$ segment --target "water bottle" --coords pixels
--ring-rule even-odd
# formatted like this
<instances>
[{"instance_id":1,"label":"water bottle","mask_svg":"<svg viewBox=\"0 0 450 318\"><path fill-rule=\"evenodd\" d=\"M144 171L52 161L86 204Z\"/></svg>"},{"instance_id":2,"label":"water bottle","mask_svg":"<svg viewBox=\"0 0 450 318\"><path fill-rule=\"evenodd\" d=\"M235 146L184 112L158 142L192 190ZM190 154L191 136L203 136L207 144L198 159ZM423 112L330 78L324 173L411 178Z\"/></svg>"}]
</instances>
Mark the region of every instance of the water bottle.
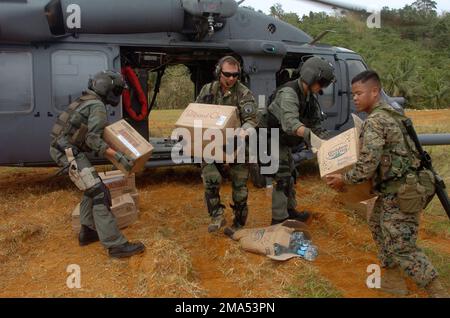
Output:
<instances>
[{"instance_id":1,"label":"water bottle","mask_svg":"<svg viewBox=\"0 0 450 318\"><path fill-rule=\"evenodd\" d=\"M290 253L290 249L277 243L274 243L274 253L277 257L278 256L285 253Z\"/></svg>"},{"instance_id":2,"label":"water bottle","mask_svg":"<svg viewBox=\"0 0 450 318\"><path fill-rule=\"evenodd\" d=\"M298 232L293 232L291 236L291 241L294 241L301 242L307 239L304 237L304 233L303 232L299 232L297 231Z\"/></svg>"},{"instance_id":3,"label":"water bottle","mask_svg":"<svg viewBox=\"0 0 450 318\"><path fill-rule=\"evenodd\" d=\"M309 245L305 252L304 257L305 259L309 261L313 261L317 258L318 254L318 251L316 246L311 244L312 245Z\"/></svg>"},{"instance_id":4,"label":"water bottle","mask_svg":"<svg viewBox=\"0 0 450 318\"><path fill-rule=\"evenodd\" d=\"M312 242L306 239L303 232L294 232L291 236L289 247L283 246L277 243L274 244L274 254L277 256L286 253L293 253L299 255L305 259L309 261L313 261L317 258L318 254L317 247L310 243Z\"/></svg>"},{"instance_id":5,"label":"water bottle","mask_svg":"<svg viewBox=\"0 0 450 318\"><path fill-rule=\"evenodd\" d=\"M309 261L314 261L317 257L318 254L317 247L310 242L312 241L307 240L305 237L303 232L294 232L291 236L290 249L292 252L297 254Z\"/></svg>"}]
</instances>

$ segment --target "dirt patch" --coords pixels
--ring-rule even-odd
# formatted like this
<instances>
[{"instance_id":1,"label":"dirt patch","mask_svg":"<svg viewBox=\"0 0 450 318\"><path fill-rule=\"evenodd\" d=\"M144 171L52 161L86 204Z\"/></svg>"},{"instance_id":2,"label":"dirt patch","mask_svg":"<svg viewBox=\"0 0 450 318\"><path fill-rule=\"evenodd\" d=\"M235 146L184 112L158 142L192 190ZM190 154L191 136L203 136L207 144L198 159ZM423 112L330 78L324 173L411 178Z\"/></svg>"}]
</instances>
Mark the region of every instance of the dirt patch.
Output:
<instances>
[{"instance_id":1,"label":"dirt patch","mask_svg":"<svg viewBox=\"0 0 450 318\"><path fill-rule=\"evenodd\" d=\"M333 199L335 194L323 186L315 175L303 175L297 185L299 207L313 211L315 216L310 226L314 241L319 248L319 257L315 262L309 263L300 259L279 263L264 257L242 251L237 243L226 237L223 233L211 234L207 232L208 217L203 203L203 188L198 168L185 168L149 170L137 178L137 184L140 194L140 214L138 222L123 231L129 240L141 240L147 245L147 251L142 255L121 261L110 259L99 243L80 248L70 225L70 212L80 198L80 193L70 188L70 181L60 179L44 182L53 173L53 169L42 169L37 177L34 170L10 174L17 191L27 184L29 192L14 195L22 201L16 203L20 208L12 211L0 204L0 214L4 217L2 233L12 233L14 228L20 229L16 235L3 235L2 247L11 244L10 252L2 254L3 265L0 271L2 279L0 296L9 297L240 297L387 297L365 287L367 265L377 262L375 250L369 231L361 219L346 211ZM268 226L271 217L270 198L265 189L250 188L248 227ZM66 287L67 267L71 264L79 265L82 272L82 288L76 291ZM231 187L226 180L222 189L222 199L227 204L226 217L231 224ZM4 181L0 181L0 191L11 191L11 187L6 187ZM29 200L42 192L48 193L33 201ZM333 290L333 293L313 293L321 290ZM60 185L69 190L57 190ZM423 296L417 292L412 296Z\"/></svg>"},{"instance_id":2,"label":"dirt patch","mask_svg":"<svg viewBox=\"0 0 450 318\"><path fill-rule=\"evenodd\" d=\"M144 254L124 260L109 259L104 248L98 243L83 247L78 246L77 235L71 228L71 211L81 198L81 194L71 183L68 177L52 177L58 169L34 169L0 168L0 297L390 297L366 287L367 266L377 263L376 249L364 219L344 207L335 198L336 194L325 186L317 176L317 168L312 164L304 167L296 186L299 208L313 211L314 218L310 225L313 240L319 249L319 256L314 263L296 259L281 263L273 261L263 256L248 253L241 250L238 243L231 240L222 233L211 234L206 231L209 220L204 203L203 187L198 167L150 169L135 179L140 195L139 220L123 232L130 241L141 240L148 249ZM271 198L265 190L250 186L248 227L259 227L269 225L271 218ZM421 230L420 243L440 255L449 256L448 239L434 232ZM67 288L68 267L71 263L79 265L81 270L81 289ZM226 220L231 224L231 188L229 180L225 180L220 194L226 207ZM409 282L413 297L425 297L424 293ZM436 222L435 215L425 213L423 223ZM450 287L450 278L446 276L445 284ZM97 167L102 171L110 167Z\"/></svg>"}]
</instances>

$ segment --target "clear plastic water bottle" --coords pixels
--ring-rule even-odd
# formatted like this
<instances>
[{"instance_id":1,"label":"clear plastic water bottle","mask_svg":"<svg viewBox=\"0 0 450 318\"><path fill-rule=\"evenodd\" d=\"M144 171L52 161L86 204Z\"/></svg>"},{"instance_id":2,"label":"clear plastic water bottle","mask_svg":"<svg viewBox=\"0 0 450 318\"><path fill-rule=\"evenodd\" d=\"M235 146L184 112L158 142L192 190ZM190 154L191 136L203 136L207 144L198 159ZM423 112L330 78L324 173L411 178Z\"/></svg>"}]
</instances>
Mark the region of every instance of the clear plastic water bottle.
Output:
<instances>
[{"instance_id":1,"label":"clear plastic water bottle","mask_svg":"<svg viewBox=\"0 0 450 318\"><path fill-rule=\"evenodd\" d=\"M291 236L291 241L293 240L298 242L302 242L305 240L304 233L302 232L295 231L297 232L293 232Z\"/></svg>"},{"instance_id":2,"label":"clear plastic water bottle","mask_svg":"<svg viewBox=\"0 0 450 318\"><path fill-rule=\"evenodd\" d=\"M317 258L318 254L318 251L316 246L311 244L312 245L309 245L304 254L304 258L309 261L313 261Z\"/></svg>"},{"instance_id":3,"label":"clear plastic water bottle","mask_svg":"<svg viewBox=\"0 0 450 318\"><path fill-rule=\"evenodd\" d=\"M317 258L318 254L317 247L310 242L312 241L307 240L305 237L303 232L294 232L291 236L290 248L291 252L295 253L301 256L307 260L309 261L313 261Z\"/></svg>"},{"instance_id":4,"label":"clear plastic water bottle","mask_svg":"<svg viewBox=\"0 0 450 318\"><path fill-rule=\"evenodd\" d=\"M277 257L278 256L285 253L290 253L289 248L288 248L277 243L274 243L274 253Z\"/></svg>"}]
</instances>

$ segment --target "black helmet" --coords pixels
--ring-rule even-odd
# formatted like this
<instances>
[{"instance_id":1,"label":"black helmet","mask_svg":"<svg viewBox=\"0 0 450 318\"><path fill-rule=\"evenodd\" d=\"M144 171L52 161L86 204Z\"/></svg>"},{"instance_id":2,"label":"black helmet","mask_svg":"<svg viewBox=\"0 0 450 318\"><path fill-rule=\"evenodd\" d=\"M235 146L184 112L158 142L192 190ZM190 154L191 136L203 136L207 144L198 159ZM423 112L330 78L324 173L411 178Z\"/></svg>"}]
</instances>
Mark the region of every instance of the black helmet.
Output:
<instances>
[{"instance_id":1,"label":"black helmet","mask_svg":"<svg viewBox=\"0 0 450 318\"><path fill-rule=\"evenodd\" d=\"M308 59L301 67L300 72L300 76L301 80L305 82L309 86L310 86L317 82L323 88L328 87L331 83L335 81L334 68L332 64L324 59L320 57L315 57L315 56Z\"/></svg>"},{"instance_id":2,"label":"black helmet","mask_svg":"<svg viewBox=\"0 0 450 318\"><path fill-rule=\"evenodd\" d=\"M119 104L123 89L126 88L126 84L121 74L115 71L108 70L97 73L92 79L89 80L88 88L90 89L100 96L106 104L109 104L113 106L117 106Z\"/></svg>"}]
</instances>

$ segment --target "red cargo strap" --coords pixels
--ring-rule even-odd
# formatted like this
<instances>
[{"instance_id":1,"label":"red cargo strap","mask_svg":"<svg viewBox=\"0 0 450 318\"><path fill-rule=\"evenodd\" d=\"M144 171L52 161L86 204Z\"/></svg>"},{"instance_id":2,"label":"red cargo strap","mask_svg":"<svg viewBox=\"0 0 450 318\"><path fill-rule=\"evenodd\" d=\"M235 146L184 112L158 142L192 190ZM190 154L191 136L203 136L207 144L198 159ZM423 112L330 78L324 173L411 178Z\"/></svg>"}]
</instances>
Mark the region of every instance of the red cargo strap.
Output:
<instances>
[{"instance_id":1,"label":"red cargo strap","mask_svg":"<svg viewBox=\"0 0 450 318\"><path fill-rule=\"evenodd\" d=\"M147 118L148 112L148 102L147 97L143 90L138 78L136 74L130 66L127 66L122 68L121 72L124 77L127 81L129 83L130 89L124 89L122 94L123 104L126 111L133 120L137 121L141 121ZM131 96L130 92L131 86L136 91L139 102L141 106L141 110L139 115L133 110L131 103Z\"/></svg>"}]
</instances>

